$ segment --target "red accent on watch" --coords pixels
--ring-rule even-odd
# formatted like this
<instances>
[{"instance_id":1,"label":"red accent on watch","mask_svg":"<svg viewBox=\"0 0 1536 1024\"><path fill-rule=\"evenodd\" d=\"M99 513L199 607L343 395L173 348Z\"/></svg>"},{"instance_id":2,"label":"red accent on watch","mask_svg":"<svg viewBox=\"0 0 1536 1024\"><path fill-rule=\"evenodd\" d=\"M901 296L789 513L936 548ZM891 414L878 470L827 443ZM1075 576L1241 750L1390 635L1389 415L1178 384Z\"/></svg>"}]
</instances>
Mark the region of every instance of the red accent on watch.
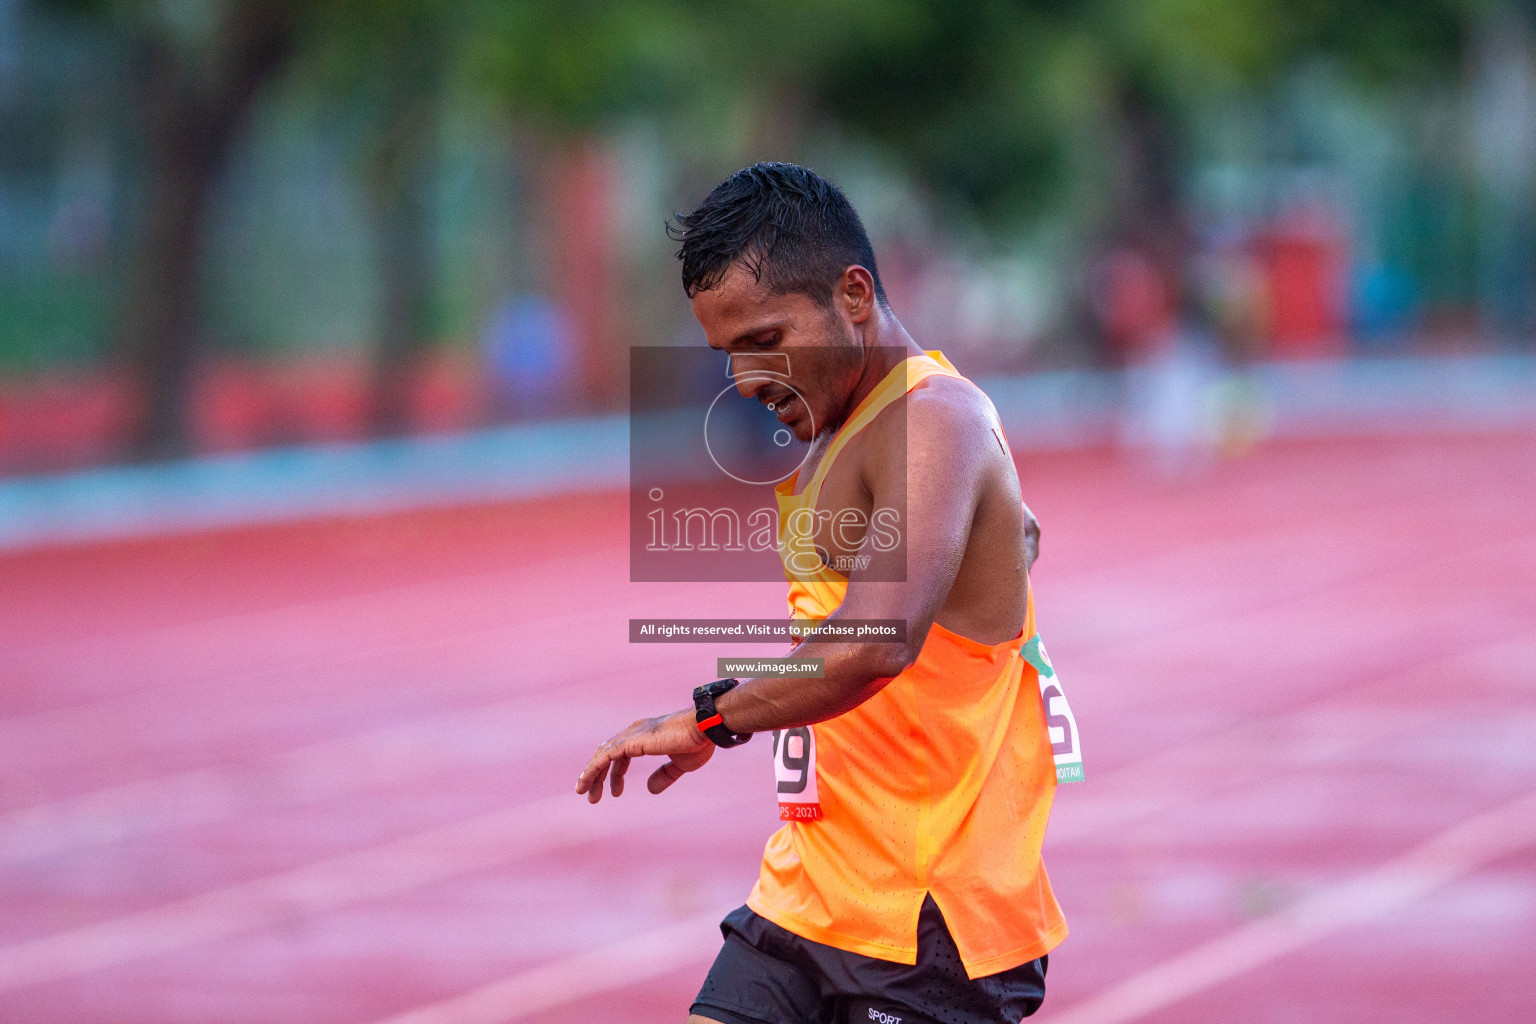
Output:
<instances>
[{"instance_id":1,"label":"red accent on watch","mask_svg":"<svg viewBox=\"0 0 1536 1024\"><path fill-rule=\"evenodd\" d=\"M700 732L705 732L709 729L724 722L721 714L717 713L713 716L697 723Z\"/></svg>"}]
</instances>

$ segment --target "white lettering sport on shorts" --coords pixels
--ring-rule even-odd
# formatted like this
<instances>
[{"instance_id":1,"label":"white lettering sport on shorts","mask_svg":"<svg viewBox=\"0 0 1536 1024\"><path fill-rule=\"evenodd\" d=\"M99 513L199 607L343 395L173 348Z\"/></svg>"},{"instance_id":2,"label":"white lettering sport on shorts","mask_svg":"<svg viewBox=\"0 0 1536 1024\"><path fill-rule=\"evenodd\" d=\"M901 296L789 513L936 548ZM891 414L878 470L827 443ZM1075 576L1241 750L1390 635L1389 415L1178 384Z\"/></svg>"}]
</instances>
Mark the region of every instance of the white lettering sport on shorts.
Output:
<instances>
[{"instance_id":1,"label":"white lettering sport on shorts","mask_svg":"<svg viewBox=\"0 0 1536 1024\"><path fill-rule=\"evenodd\" d=\"M781 821L813 821L822 817L816 782L815 736L813 727L797 727L792 729L772 731L774 766Z\"/></svg>"},{"instance_id":2,"label":"white lettering sport on shorts","mask_svg":"<svg viewBox=\"0 0 1536 1024\"><path fill-rule=\"evenodd\" d=\"M1047 727L1052 746L1058 783L1080 782L1085 778L1078 728L1061 683L1038 633L1025 643L1020 652L1021 656L1036 669Z\"/></svg>"}]
</instances>

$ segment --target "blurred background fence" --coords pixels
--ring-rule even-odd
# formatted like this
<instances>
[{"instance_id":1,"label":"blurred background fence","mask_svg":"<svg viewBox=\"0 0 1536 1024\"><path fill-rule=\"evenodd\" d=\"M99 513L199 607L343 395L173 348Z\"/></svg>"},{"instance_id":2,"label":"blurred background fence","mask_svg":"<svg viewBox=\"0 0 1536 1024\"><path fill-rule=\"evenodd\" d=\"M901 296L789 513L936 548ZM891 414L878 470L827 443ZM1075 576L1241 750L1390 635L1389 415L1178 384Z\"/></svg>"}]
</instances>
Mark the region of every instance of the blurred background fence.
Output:
<instances>
[{"instance_id":1,"label":"blurred background fence","mask_svg":"<svg viewBox=\"0 0 1536 1024\"><path fill-rule=\"evenodd\" d=\"M0 472L17 473L297 443L440 431L621 409L628 346L696 339L662 224L732 169L762 157L804 161L843 184L869 224L895 310L918 339L977 375L1186 363L1228 372L1261 361L1418 354L1529 353L1536 316L1536 94L1532 4L1468 0L1042 0L1038 2L569 0L565 3L422 0L0 0Z\"/></svg>"}]
</instances>

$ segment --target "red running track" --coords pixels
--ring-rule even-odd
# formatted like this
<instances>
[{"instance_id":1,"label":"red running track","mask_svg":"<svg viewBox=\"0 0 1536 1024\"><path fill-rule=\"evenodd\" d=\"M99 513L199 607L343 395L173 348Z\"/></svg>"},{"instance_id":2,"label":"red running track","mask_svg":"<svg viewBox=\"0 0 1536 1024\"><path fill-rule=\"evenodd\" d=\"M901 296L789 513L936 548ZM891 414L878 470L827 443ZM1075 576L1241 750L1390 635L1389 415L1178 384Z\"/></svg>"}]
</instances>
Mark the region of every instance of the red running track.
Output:
<instances>
[{"instance_id":1,"label":"red running track","mask_svg":"<svg viewBox=\"0 0 1536 1024\"><path fill-rule=\"evenodd\" d=\"M624 643L628 616L782 615L779 587L628 585L622 496L610 495L19 553L0 561L0 1021L86 1024L679 1021L719 939L712 922L744 897L774 816L766 753L749 744L657 798L639 791L592 809L568 791L593 744L638 715L679 707L720 655L759 651ZM1038 616L1083 728L1089 781L1060 791L1046 858L1074 932L1052 961L1044 1021L1536 1021L1536 438L1526 435L1277 444L1182 485L1153 481L1104 451L1031 455L1020 464L1027 496L1045 524Z\"/></svg>"}]
</instances>

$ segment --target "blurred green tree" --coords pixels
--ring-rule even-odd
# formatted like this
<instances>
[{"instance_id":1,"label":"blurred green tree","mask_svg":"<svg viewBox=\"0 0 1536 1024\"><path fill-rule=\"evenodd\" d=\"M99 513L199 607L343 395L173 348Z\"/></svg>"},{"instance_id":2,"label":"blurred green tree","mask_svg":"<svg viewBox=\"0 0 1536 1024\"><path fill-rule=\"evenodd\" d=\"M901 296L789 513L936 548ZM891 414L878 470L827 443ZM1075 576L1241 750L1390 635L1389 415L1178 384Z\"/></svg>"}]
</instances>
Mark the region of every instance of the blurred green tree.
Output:
<instances>
[{"instance_id":1,"label":"blurred green tree","mask_svg":"<svg viewBox=\"0 0 1536 1024\"><path fill-rule=\"evenodd\" d=\"M1346 4L1321 0L978 0L962 5L933 2L884 5L900 9L902 32L885 32L844 48L806 79L824 110L846 123L860 127L904 157L932 184L961 198L996 222L1038 209L1041 191L1065 173L1095 177L1110 199L1111 217L1132 233L1177 236L1178 153L1187 149L1186 130L1199 102L1238 89L1265 90L1307 57L1327 55L1364 80L1407 82L1452 71L1475 13L1488 5L1481 0L1359 0Z\"/></svg>"},{"instance_id":2,"label":"blurred green tree","mask_svg":"<svg viewBox=\"0 0 1536 1024\"><path fill-rule=\"evenodd\" d=\"M782 155L811 123L828 123L876 142L934 191L974 211L983 224L1006 235L1065 189L1096 214L1103 232L1136 241L1172 268L1182 261L1186 244L1179 160L1201 102L1234 90L1269 90L1302 59L1327 55L1364 81L1412 82L1453 72L1473 18L1487 0L1124 0L821 0L737 0L730 5L694 0L575 0L562 4L491 4L483 10L486 30L475 33L487 84L521 111L562 133L589 129L620 112L642 108L686 111L698 120L697 136L716 130L708 121L739 121L740 148L752 159Z\"/></svg>"},{"instance_id":3,"label":"blurred green tree","mask_svg":"<svg viewBox=\"0 0 1536 1024\"><path fill-rule=\"evenodd\" d=\"M131 92L142 152L142 195L137 231L116 328L115 350L131 374L139 392L141 415L132 443L135 456L151 458L181 453L185 447L188 394L200 337L201 267L209 196L233 146L245 128L257 96L295 50L306 15L299 0L264 0L169 4L130 0L47 0L53 7L102 21L122 40L133 72L123 86Z\"/></svg>"},{"instance_id":4,"label":"blurred green tree","mask_svg":"<svg viewBox=\"0 0 1536 1024\"><path fill-rule=\"evenodd\" d=\"M113 349L135 382L141 415L130 443L134 457L161 458L186 452L191 381L201 350L202 261L211 195L263 92L303 54L325 69L320 81L333 91L360 93L373 118L363 174L377 222L381 306L375 364L374 426L390 432L404 424L409 367L424 345L432 276L430 188L439 85L452 56L448 49L455 5L442 0L195 0L172 4L138 0L43 0L51 7L96 20L108 28L126 51L133 73L126 84L138 122L143 183L128 274L117 318Z\"/></svg>"},{"instance_id":5,"label":"blurred green tree","mask_svg":"<svg viewBox=\"0 0 1536 1024\"><path fill-rule=\"evenodd\" d=\"M1184 204L1182 155L1192 152L1192 123L1216 99L1238 93L1266 96L1304 61L1325 58L1360 83L1416 85L1452 74L1481 0L1356 0L1347 4L1315 0L1061 0L1055 16L1061 38L1079 68L1089 69L1085 86L1070 94L1068 120L1096 126L1091 150L1101 155L1099 191L1106 199L1102 233L1146 252L1172 282L1182 279L1191 246Z\"/></svg>"},{"instance_id":6,"label":"blurred green tree","mask_svg":"<svg viewBox=\"0 0 1536 1024\"><path fill-rule=\"evenodd\" d=\"M434 209L440 124L447 85L462 49L465 26L457 15L463 6L444 0L332 0L316 8L305 56L317 87L351 102L364 113L365 136L360 171L374 220L379 295L370 390L370 425L375 434L394 435L410 427L412 388L422 357L430 346L437 273Z\"/></svg>"},{"instance_id":7,"label":"blurred green tree","mask_svg":"<svg viewBox=\"0 0 1536 1024\"><path fill-rule=\"evenodd\" d=\"M1010 229L1060 187L1095 195L1108 231L1134 238L1175 265L1185 249L1177 160L1193 101L1214 89L1264 87L1308 53L1328 52L1366 76L1395 80L1444 71L1460 50L1478 0L1057 0L742 0L726 5L703 0L224 0L37 0L99 19L122 38L135 57L131 87L142 122L145 197L118 329L118 349L146 398L135 448L150 457L185 448L188 386L197 353L201 250L209 194L261 91L302 52L330 69L327 87L362 94L375 114L364 175L378 219L381 301L374 423L385 431L402 426L408 368L425 344L433 276L431 206L435 127L445 83L453 81L498 101L539 140L555 209L576 210L559 195L602 177L583 139L630 112L662 113L693 127L680 146L763 156L781 156L810 123L830 123L874 141L902 161L928 186L977 210L984 224ZM588 247L544 254L578 302L603 291L599 270L580 265ZM548 237L558 240L581 232L557 219Z\"/></svg>"}]
</instances>

